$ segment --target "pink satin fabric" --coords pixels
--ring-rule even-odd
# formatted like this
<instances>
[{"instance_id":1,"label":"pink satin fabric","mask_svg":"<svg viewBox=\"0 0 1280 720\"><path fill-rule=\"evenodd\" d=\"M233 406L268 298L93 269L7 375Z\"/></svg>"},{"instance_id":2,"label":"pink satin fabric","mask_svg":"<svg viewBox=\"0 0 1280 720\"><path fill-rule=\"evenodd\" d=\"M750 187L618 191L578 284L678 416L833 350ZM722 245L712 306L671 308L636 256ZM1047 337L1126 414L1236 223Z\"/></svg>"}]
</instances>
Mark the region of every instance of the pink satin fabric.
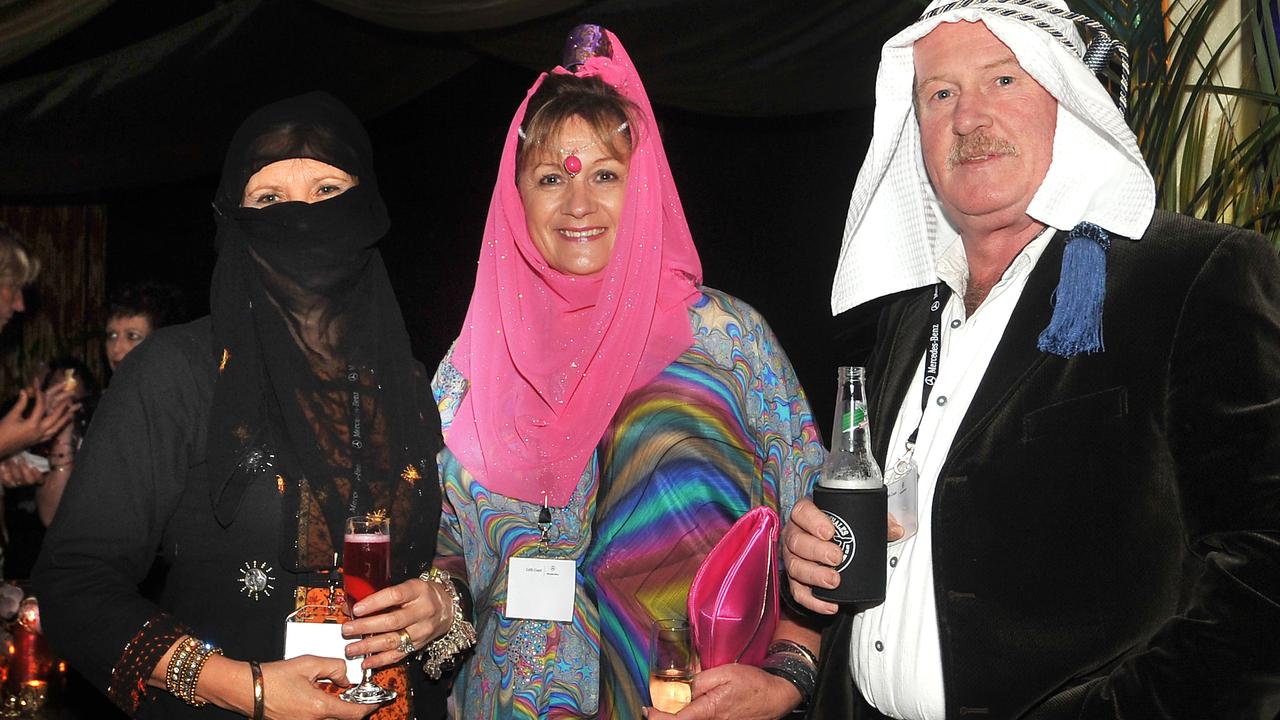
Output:
<instances>
[{"instance_id":1,"label":"pink satin fabric","mask_svg":"<svg viewBox=\"0 0 1280 720\"><path fill-rule=\"evenodd\" d=\"M753 509L737 520L705 558L691 585L688 598L688 610L693 638L702 670L734 662L759 666L765 659L779 620L780 607L777 551L780 524L777 514L769 507L761 506Z\"/></svg>"},{"instance_id":2,"label":"pink satin fabric","mask_svg":"<svg viewBox=\"0 0 1280 720\"><path fill-rule=\"evenodd\" d=\"M652 379L693 343L687 307L699 296L701 266L668 165L648 98L629 58L618 39L609 32L614 58L592 57L575 74L599 77L638 106L639 116L630 122L633 145L624 206L609 264L597 275L577 277L549 268L530 238L516 180L518 129L530 98L547 75L540 76L516 111L507 134L486 224L475 288L451 361L468 381L468 389L445 436L446 444L483 488L528 502L565 506L623 395Z\"/></svg>"}]
</instances>

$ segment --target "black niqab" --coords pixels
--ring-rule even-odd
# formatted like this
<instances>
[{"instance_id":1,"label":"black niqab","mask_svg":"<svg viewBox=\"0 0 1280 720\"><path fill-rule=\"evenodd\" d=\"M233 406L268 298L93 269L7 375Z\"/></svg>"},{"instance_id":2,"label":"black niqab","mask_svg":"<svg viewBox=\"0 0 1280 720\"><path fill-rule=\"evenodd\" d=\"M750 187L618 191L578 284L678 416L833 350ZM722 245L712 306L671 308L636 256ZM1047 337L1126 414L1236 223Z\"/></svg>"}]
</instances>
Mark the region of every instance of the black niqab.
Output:
<instances>
[{"instance_id":1,"label":"black niqab","mask_svg":"<svg viewBox=\"0 0 1280 720\"><path fill-rule=\"evenodd\" d=\"M208 441L212 499L219 523L232 526L246 486L256 482L275 482L283 501L284 547L294 549L294 572L328 568L341 547L344 518L382 509L392 518L393 580L415 575L431 561L439 499L434 457L440 440L438 420L423 367L411 358L409 340L376 244L390 227L386 209L378 193L369 140L360 123L346 107L328 94L312 93L271 104L250 115L232 139L215 201L218 255L211 291L214 350L220 369L214 395ZM341 168L357 179L355 188L318 203L284 202L260 208L240 208L246 182L254 173L275 161L306 157Z\"/></svg>"}]
</instances>

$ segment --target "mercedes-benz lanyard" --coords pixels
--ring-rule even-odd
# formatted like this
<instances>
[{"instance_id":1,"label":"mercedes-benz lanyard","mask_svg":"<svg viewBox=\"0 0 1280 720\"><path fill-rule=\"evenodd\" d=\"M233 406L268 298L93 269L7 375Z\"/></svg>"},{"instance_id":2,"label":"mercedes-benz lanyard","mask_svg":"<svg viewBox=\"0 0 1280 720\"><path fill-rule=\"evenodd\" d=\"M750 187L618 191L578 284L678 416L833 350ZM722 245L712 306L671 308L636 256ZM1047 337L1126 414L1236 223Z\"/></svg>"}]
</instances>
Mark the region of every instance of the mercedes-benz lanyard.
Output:
<instances>
[{"instance_id":1,"label":"mercedes-benz lanyard","mask_svg":"<svg viewBox=\"0 0 1280 720\"><path fill-rule=\"evenodd\" d=\"M929 398L938 377L941 359L942 331L942 318L945 307L951 296L952 291L945 283L939 282L934 287L934 291L929 310L931 322L925 361L921 397L921 415L905 444L905 452L892 466L885 484L901 481L917 470L913 457L914 450Z\"/></svg>"}]
</instances>

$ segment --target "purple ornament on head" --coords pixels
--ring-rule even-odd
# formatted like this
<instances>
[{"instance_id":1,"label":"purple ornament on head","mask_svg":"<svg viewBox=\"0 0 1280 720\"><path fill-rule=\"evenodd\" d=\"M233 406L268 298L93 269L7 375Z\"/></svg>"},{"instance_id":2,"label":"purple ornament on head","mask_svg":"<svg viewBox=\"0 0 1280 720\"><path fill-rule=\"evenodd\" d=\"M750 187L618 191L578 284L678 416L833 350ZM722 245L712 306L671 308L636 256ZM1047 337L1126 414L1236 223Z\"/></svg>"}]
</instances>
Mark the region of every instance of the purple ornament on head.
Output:
<instances>
[{"instance_id":1,"label":"purple ornament on head","mask_svg":"<svg viewBox=\"0 0 1280 720\"><path fill-rule=\"evenodd\" d=\"M592 57L612 57L613 53L611 44L602 26L595 24L582 24L575 27L568 36L562 55L561 65L566 69L572 72Z\"/></svg>"}]
</instances>

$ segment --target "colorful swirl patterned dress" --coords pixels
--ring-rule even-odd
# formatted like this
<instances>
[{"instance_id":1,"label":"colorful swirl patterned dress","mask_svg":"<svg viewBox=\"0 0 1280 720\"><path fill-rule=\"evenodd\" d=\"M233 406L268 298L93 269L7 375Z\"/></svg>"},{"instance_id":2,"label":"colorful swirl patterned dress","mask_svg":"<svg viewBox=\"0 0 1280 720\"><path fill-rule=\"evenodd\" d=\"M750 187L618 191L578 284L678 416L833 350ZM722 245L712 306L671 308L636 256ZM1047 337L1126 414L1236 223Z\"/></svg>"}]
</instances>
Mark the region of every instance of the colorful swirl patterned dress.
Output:
<instances>
[{"instance_id":1,"label":"colorful swirl patterned dress","mask_svg":"<svg viewBox=\"0 0 1280 720\"><path fill-rule=\"evenodd\" d=\"M440 475L444 496L437 564L467 578L475 603L479 641L454 687L454 701L461 718L639 718L647 699L648 631L653 618L685 616L687 592L698 565L731 524L751 507L765 503L785 516L796 500L808 492L824 452L803 391L773 333L753 307L717 291L706 289L691 311L694 345L648 384L624 398L566 508L553 508L550 543L542 545L537 520L541 507L488 492L474 480L447 449L440 454ZM508 558L527 554L572 559L577 563L575 611L572 623L507 619L504 614ZM446 429L466 389L464 379L445 357L433 384Z\"/></svg>"}]
</instances>

